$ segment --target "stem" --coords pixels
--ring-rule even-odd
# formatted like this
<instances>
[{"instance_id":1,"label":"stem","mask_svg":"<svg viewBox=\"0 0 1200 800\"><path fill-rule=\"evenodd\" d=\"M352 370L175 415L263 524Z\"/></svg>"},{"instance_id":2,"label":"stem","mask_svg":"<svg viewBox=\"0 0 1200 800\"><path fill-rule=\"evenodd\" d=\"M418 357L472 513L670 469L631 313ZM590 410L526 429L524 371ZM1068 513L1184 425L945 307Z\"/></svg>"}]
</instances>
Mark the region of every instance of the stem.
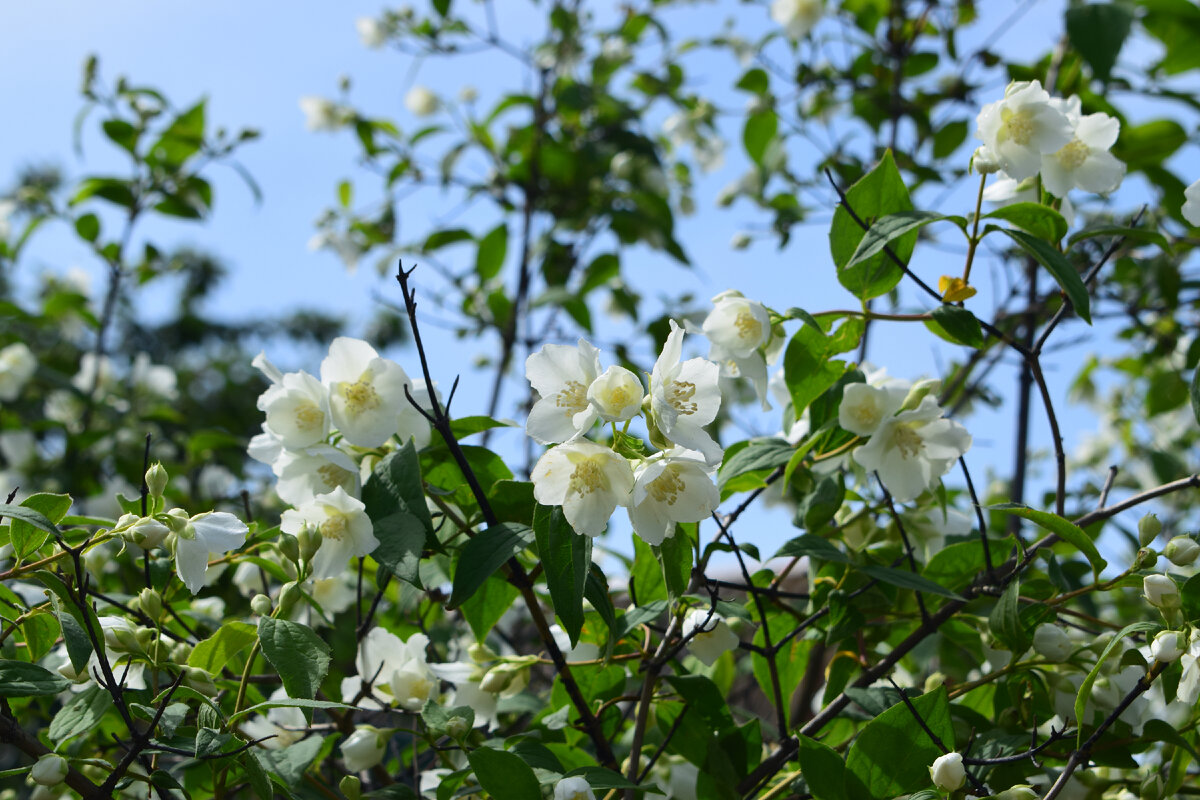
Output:
<instances>
[{"instance_id":1,"label":"stem","mask_svg":"<svg viewBox=\"0 0 1200 800\"><path fill-rule=\"evenodd\" d=\"M982 200L986 182L986 175L981 174L975 209L972 233L969 240L962 281L968 285L976 249L980 241L979 232Z\"/></svg>"}]
</instances>

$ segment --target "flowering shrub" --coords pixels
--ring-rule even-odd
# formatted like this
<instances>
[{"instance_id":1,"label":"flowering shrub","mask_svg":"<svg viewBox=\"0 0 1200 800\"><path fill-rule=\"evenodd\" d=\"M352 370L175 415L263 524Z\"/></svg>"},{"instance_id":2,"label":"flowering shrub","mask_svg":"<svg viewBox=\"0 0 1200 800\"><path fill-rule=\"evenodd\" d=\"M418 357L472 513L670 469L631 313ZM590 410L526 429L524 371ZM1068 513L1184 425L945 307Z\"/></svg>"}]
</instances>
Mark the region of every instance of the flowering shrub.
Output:
<instances>
[{"instance_id":1,"label":"flowering shrub","mask_svg":"<svg viewBox=\"0 0 1200 800\"><path fill-rule=\"evenodd\" d=\"M423 85L406 89L403 107L432 125L415 132L324 97L301 100L310 129L355 132L365 160L394 185L422 186L433 133L463 136L436 160L443 184L495 204L487 232L440 228L417 242L400 240L392 198L365 214L347 199L321 219L317 241L353 266L370 254L387 265L388 317L358 332L316 314L219 327L195 309L221 270L200 254L130 247L132 230L147 214L202 219L213 199L203 172L255 135L208 134L203 103L180 111L155 90L102 84L88 63L84 91L134 178L85 177L65 199L55 181L33 175L0 204L0 265L16 264L43 221L64 220L109 271L98 306L79 283L47 278L36 303L6 286L0 343L0 445L6 503L0 504L0 732L6 793L31 797L616 799L1043 797L1157 798L1196 792L1200 685L1200 543L1187 530L1199 479L1189 466L1200 408L1191 228L1200 223L1200 180L1188 187L1163 162L1188 137L1174 119L1137 123L1098 91L1113 85L1189 105L1170 78L1194 63L1176 31L1196 20L1170 4L1071 6L1063 45L1041 62L1006 65L1004 93L949 68L973 5L776 1L760 8L768 34L751 42L731 28L679 47L652 69L643 57L668 2L603 25L574 6L554 5L544 38L526 52L499 38L493 13L478 18L443 1L356 22L363 44L447 57L470 43L516 58L536 80L480 117L470 86L452 100ZM699 46L750 61L735 86L753 97L740 122L747 172L717 199L756 206L785 247L822 180L832 266L848 308L811 308L797 280L757 299L731 287L704 303L681 291L654 320L623 260L641 243L654 259L690 262L674 218L695 210L693 168L720 169L725 102L690 94L686 55ZM435 357L416 290L438 283L462 334L497 342L490 398L459 396L456 370ZM1085 358L1070 388L1077 404L1102 409L1108 439L1072 453L1062 386L1047 377L1053 347L1071 332L1132 349ZM868 364L869 342L894 330L929 332L952 356L936 376L898 378ZM1012 474L981 463L995 442L974 409L1000 401L988 372L1011 364L1017 381ZM789 144L840 116L872 142L863 152L839 145L817 170L802 168ZM138 287L179 271L187 276L178 316L152 329L131 312ZM1115 49L1135 28L1165 50L1144 84L1115 71ZM1156 202L1130 216L1113 210L1124 178L1138 173ZM960 209L923 189L972 170L980 179ZM649 340L622 339L591 316L601 299ZM847 64L810 58L837 31L858 55ZM325 353L315 373L277 368L315 342ZM933 230L960 244L935 282ZM465 152L486 155L487 178L456 164ZM461 270L443 248L471 244L471 265ZM113 206L127 225L115 238L103 230ZM972 113L935 126L931 119L966 103ZM773 435L746 436L747 420L763 420ZM781 508L798 531L777 538ZM979 149L965 151L972 116ZM597 240L612 249L583 262ZM1032 425L1049 431L1041 455ZM1045 461L1044 485L1026 466Z\"/></svg>"}]
</instances>

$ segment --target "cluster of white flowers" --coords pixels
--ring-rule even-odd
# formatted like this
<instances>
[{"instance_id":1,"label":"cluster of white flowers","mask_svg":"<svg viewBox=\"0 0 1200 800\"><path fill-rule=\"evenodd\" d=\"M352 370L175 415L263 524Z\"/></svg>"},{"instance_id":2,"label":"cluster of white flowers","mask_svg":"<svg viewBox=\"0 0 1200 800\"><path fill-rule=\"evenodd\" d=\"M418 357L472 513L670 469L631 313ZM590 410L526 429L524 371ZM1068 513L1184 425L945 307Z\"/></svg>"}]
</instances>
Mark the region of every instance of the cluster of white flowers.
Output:
<instances>
[{"instance_id":1,"label":"cluster of white flowers","mask_svg":"<svg viewBox=\"0 0 1200 800\"><path fill-rule=\"evenodd\" d=\"M28 346L21 342L17 342L0 349L0 401L10 402L16 400L21 391L32 377L37 367L37 360Z\"/></svg>"},{"instance_id":2,"label":"cluster of white flowers","mask_svg":"<svg viewBox=\"0 0 1200 800\"><path fill-rule=\"evenodd\" d=\"M320 368L320 380L304 371L284 374L261 353L253 362L272 383L258 399L258 408L264 412L263 432L250 440L249 455L272 468L279 497L295 508L283 513L282 531L295 536L308 528L320 534L321 544L312 560L314 579L328 579L341 574L350 558L368 555L378 544L359 494L363 477L394 436L423 447L431 438L428 422L406 397L406 391L417 399L427 396L422 386L414 385L400 365L379 355L367 342L341 336L334 340Z\"/></svg>"},{"instance_id":3,"label":"cluster of white flowers","mask_svg":"<svg viewBox=\"0 0 1200 800\"><path fill-rule=\"evenodd\" d=\"M870 439L853 451L853 459L867 470L877 473L884 485L897 501L906 502L933 488L935 484L971 446L972 438L961 424L943 417L943 411L932 393L936 388L936 382L924 381L909 387L904 381L875 386L865 382L846 385L839 411L839 424L847 431Z\"/></svg>"},{"instance_id":4,"label":"cluster of white flowers","mask_svg":"<svg viewBox=\"0 0 1200 800\"><path fill-rule=\"evenodd\" d=\"M329 131L335 131L353 121L354 113L352 109L327 98L310 95L300 97L299 102L300 108L305 117L307 129L314 132Z\"/></svg>"},{"instance_id":5,"label":"cluster of white flowers","mask_svg":"<svg viewBox=\"0 0 1200 800\"><path fill-rule=\"evenodd\" d=\"M978 115L976 136L985 143L974 153L973 166L982 173L1002 172L1004 178L1019 182L1028 180L1041 173L1043 186L1056 197L1064 198L1073 187L1104 195L1117 189L1124 177L1125 165L1109 152L1119 134L1119 121L1104 113L1082 114L1080 100L1076 95L1066 99L1053 97L1036 81L1009 83L1003 99L984 106Z\"/></svg>"}]
</instances>

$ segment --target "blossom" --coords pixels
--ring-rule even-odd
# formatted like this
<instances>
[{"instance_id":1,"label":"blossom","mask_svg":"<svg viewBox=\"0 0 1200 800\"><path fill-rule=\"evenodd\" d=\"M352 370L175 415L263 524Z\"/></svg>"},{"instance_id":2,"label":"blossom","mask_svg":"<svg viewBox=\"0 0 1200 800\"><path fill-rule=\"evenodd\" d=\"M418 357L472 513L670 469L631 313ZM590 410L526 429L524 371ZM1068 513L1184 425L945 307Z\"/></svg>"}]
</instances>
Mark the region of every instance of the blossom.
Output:
<instances>
[{"instance_id":1,"label":"blossom","mask_svg":"<svg viewBox=\"0 0 1200 800\"><path fill-rule=\"evenodd\" d=\"M660 458L652 459L642 464L635 472L635 481L628 510L629 517L634 529L644 541L656 545L674 534L676 522L697 522L708 517L720 502L720 493L709 474L709 468L704 462L680 455L680 451L673 451Z\"/></svg>"},{"instance_id":2,"label":"blossom","mask_svg":"<svg viewBox=\"0 0 1200 800\"><path fill-rule=\"evenodd\" d=\"M261 745L268 749L280 749L294 743L304 737L308 724L301 709L295 706L280 706L268 709L265 715L252 717L240 723L243 732L254 739L262 739ZM269 695L268 702L285 702L291 699L281 686Z\"/></svg>"},{"instance_id":3,"label":"blossom","mask_svg":"<svg viewBox=\"0 0 1200 800\"><path fill-rule=\"evenodd\" d=\"M1192 564L1200 554L1200 545L1192 537L1180 535L1172 538L1165 547L1163 553L1175 566L1187 566Z\"/></svg>"},{"instance_id":4,"label":"blossom","mask_svg":"<svg viewBox=\"0 0 1200 800\"><path fill-rule=\"evenodd\" d=\"M965 784L966 776L961 754L955 752L951 752L937 758L929 769L931 778L935 786L943 792L952 792L957 790Z\"/></svg>"},{"instance_id":5,"label":"blossom","mask_svg":"<svg viewBox=\"0 0 1200 800\"><path fill-rule=\"evenodd\" d=\"M719 364L723 375L730 377L745 377L752 382L764 411L772 407L767 398L768 390L767 359L761 350L771 341L773 332L769 314L762 304L749 300L736 290L728 290L713 297L714 308L705 319L702 330L711 343L709 358Z\"/></svg>"},{"instance_id":6,"label":"blossom","mask_svg":"<svg viewBox=\"0 0 1200 800\"><path fill-rule=\"evenodd\" d=\"M839 407L839 424L843 429L861 436L872 436L888 417L892 417L901 406L907 393L907 387L893 387L873 386L866 383L851 383L845 386L841 403Z\"/></svg>"},{"instance_id":7,"label":"blossom","mask_svg":"<svg viewBox=\"0 0 1200 800\"><path fill-rule=\"evenodd\" d=\"M719 384L720 369L717 364L702 357L681 361L683 330L674 320L670 320L670 332L651 373L651 406L655 424L660 432L673 443L700 452L709 465L718 465L723 457L723 450L703 428L714 420L720 407L721 399Z\"/></svg>"},{"instance_id":8,"label":"blossom","mask_svg":"<svg viewBox=\"0 0 1200 800\"><path fill-rule=\"evenodd\" d=\"M569 441L590 428L598 418L596 409L588 402L588 389L600 372L599 351L582 337L576 346L547 344L526 359L526 377L540 396L530 412L526 425L527 434L541 445Z\"/></svg>"},{"instance_id":9,"label":"blossom","mask_svg":"<svg viewBox=\"0 0 1200 800\"><path fill-rule=\"evenodd\" d=\"M277 477L276 491L280 498L290 505L299 507L313 500L317 495L326 494L339 488L356 497L359 490L360 478L358 466L346 452L334 446L320 444L301 450L281 450L271 465L274 473Z\"/></svg>"},{"instance_id":10,"label":"blossom","mask_svg":"<svg viewBox=\"0 0 1200 800\"><path fill-rule=\"evenodd\" d=\"M322 362L320 369L321 381L328 390L330 411L333 423L348 442L361 447L378 447L395 433L403 440L413 438L419 448L429 441L429 424L405 397L405 387L410 385L410 380L401 366L378 355L374 348L364 341L347 337L338 337L331 344L329 354Z\"/></svg>"},{"instance_id":11,"label":"blossom","mask_svg":"<svg viewBox=\"0 0 1200 800\"><path fill-rule=\"evenodd\" d=\"M148 393L171 401L178 397L177 385L177 376L175 372L170 366L151 363L149 354L140 351L135 357L132 364L130 376L133 385L138 388Z\"/></svg>"},{"instance_id":12,"label":"blossom","mask_svg":"<svg viewBox=\"0 0 1200 800\"><path fill-rule=\"evenodd\" d=\"M1200 226L1200 179L1186 187L1184 194L1186 200L1181 209L1182 216L1193 226Z\"/></svg>"},{"instance_id":13,"label":"blossom","mask_svg":"<svg viewBox=\"0 0 1200 800\"><path fill-rule=\"evenodd\" d=\"M23 343L17 342L0 350L0 401L14 401L36 370L37 364L36 358L28 346Z\"/></svg>"},{"instance_id":14,"label":"blossom","mask_svg":"<svg viewBox=\"0 0 1200 800\"><path fill-rule=\"evenodd\" d=\"M333 131L346 124L352 119L353 115L348 109L335 103L329 99L317 96L302 96L299 101L299 105L306 118L306 128L311 131Z\"/></svg>"},{"instance_id":15,"label":"blossom","mask_svg":"<svg viewBox=\"0 0 1200 800\"><path fill-rule=\"evenodd\" d=\"M361 725L356 727L355 731L341 743L341 750L345 767L349 772L354 773L369 769L381 763L385 754L390 733L370 725Z\"/></svg>"},{"instance_id":16,"label":"blossom","mask_svg":"<svg viewBox=\"0 0 1200 800\"><path fill-rule=\"evenodd\" d=\"M1187 634L1175 631L1163 631L1156 635L1151 644L1151 654L1156 661L1168 663L1180 659L1187 648Z\"/></svg>"},{"instance_id":17,"label":"blossom","mask_svg":"<svg viewBox=\"0 0 1200 800\"><path fill-rule=\"evenodd\" d=\"M325 386L315 377L305 372L282 374L261 353L251 362L272 380L272 385L258 398L257 407L266 414L266 430L278 438L283 447L298 449L324 441L330 429L329 398Z\"/></svg>"},{"instance_id":18,"label":"blossom","mask_svg":"<svg viewBox=\"0 0 1200 800\"><path fill-rule=\"evenodd\" d=\"M228 512L208 512L188 518L181 509L174 509L167 515L178 521L178 525L172 527L176 532L175 557L177 571L181 580L192 594L196 594L205 584L210 554L221 554L241 547L245 542L248 531L247 525Z\"/></svg>"},{"instance_id":19,"label":"blossom","mask_svg":"<svg viewBox=\"0 0 1200 800\"><path fill-rule=\"evenodd\" d=\"M343 702L356 703L362 698L370 695L369 685L373 685L390 692L398 706L409 711L419 711L431 697L437 688L437 679L426 660L426 648L429 642L428 637L419 633L411 635L405 642L389 631L376 626L364 637L355 662L359 674L342 679Z\"/></svg>"},{"instance_id":20,"label":"blossom","mask_svg":"<svg viewBox=\"0 0 1200 800\"><path fill-rule=\"evenodd\" d=\"M1126 169L1124 164L1109 152L1119 134L1119 121L1102 112L1079 117L1075 125L1073 138L1055 152L1041 155L1041 170L1043 186L1055 196L1062 197L1072 188L1103 194L1114 191L1120 184Z\"/></svg>"},{"instance_id":21,"label":"blossom","mask_svg":"<svg viewBox=\"0 0 1200 800\"><path fill-rule=\"evenodd\" d=\"M685 618L681 630L684 637L691 637L688 643L689 651L707 666L711 666L726 651L736 648L739 643L738 637L729 627L721 615L707 609L692 609Z\"/></svg>"},{"instance_id":22,"label":"blossom","mask_svg":"<svg viewBox=\"0 0 1200 800\"><path fill-rule=\"evenodd\" d=\"M577 441L560 445L549 450L539 459L531 474L536 502L549 506L560 505L568 522L577 533L595 537L603 532L616 506L625 506L629 504L634 483L634 475L628 460L608 448L586 441Z\"/></svg>"},{"instance_id":23,"label":"blossom","mask_svg":"<svg viewBox=\"0 0 1200 800\"><path fill-rule=\"evenodd\" d=\"M1069 657L1074 648L1072 643L1065 631L1051 623L1043 623L1038 626L1033 637L1033 647L1036 652L1048 660L1054 662L1063 662Z\"/></svg>"},{"instance_id":24,"label":"blossom","mask_svg":"<svg viewBox=\"0 0 1200 800\"><path fill-rule=\"evenodd\" d=\"M642 384L636 375L627 369L615 365L610 367L588 385L586 396L589 403L603 422L621 422L632 419L639 412L644 394Z\"/></svg>"},{"instance_id":25,"label":"blossom","mask_svg":"<svg viewBox=\"0 0 1200 800\"><path fill-rule=\"evenodd\" d=\"M587 780L581 776L564 777L555 784L553 792L553 800L595 800L595 795Z\"/></svg>"},{"instance_id":26,"label":"blossom","mask_svg":"<svg viewBox=\"0 0 1200 800\"><path fill-rule=\"evenodd\" d=\"M365 511L365 505L339 486L331 492L319 495L296 510L285 510L281 519L281 531L296 536L307 525L321 533L322 543L313 559L313 578L320 579L334 577L344 570L349 558L367 556L380 544L374 535L372 523Z\"/></svg>"},{"instance_id":27,"label":"blossom","mask_svg":"<svg viewBox=\"0 0 1200 800\"><path fill-rule=\"evenodd\" d=\"M406 93L403 103L410 112L418 116L428 116L436 112L439 105L439 101L436 95L428 89L422 86L415 86Z\"/></svg>"},{"instance_id":28,"label":"blossom","mask_svg":"<svg viewBox=\"0 0 1200 800\"><path fill-rule=\"evenodd\" d=\"M1200 635L1194 634L1186 652L1182 654L1181 659L1182 673L1177 690L1177 700L1189 708L1195 705L1200 698Z\"/></svg>"},{"instance_id":29,"label":"blossom","mask_svg":"<svg viewBox=\"0 0 1200 800\"><path fill-rule=\"evenodd\" d=\"M1050 96L1037 81L1009 83L1003 99L984 106L978 115L976 136L987 146L1004 172L1016 180L1023 180L1037 174L1042 164L1042 156L1056 153L1073 139L1072 126L1066 114L1052 103Z\"/></svg>"},{"instance_id":30,"label":"blossom","mask_svg":"<svg viewBox=\"0 0 1200 800\"><path fill-rule=\"evenodd\" d=\"M356 29L363 45L372 49L376 49L380 47L386 42L388 33L386 25L371 17L361 17L355 20Z\"/></svg>"},{"instance_id":31,"label":"blossom","mask_svg":"<svg viewBox=\"0 0 1200 800\"><path fill-rule=\"evenodd\" d=\"M885 486L897 501L906 502L914 499L949 471L954 462L969 449L973 439L961 424L942 418L942 410L932 396L925 396L916 409L902 411L884 421L866 444L853 451L853 459L866 469L876 472Z\"/></svg>"},{"instance_id":32,"label":"blossom","mask_svg":"<svg viewBox=\"0 0 1200 800\"><path fill-rule=\"evenodd\" d=\"M1178 608L1181 604L1181 600L1178 586L1173 579L1166 575L1160 574L1145 576L1143 583L1144 596L1151 605L1161 609L1169 609Z\"/></svg>"},{"instance_id":33,"label":"blossom","mask_svg":"<svg viewBox=\"0 0 1200 800\"><path fill-rule=\"evenodd\" d=\"M54 786L63 782L69 772L69 765L64 757L51 753L46 753L40 757L31 768L30 777L37 784L44 786Z\"/></svg>"},{"instance_id":34,"label":"blossom","mask_svg":"<svg viewBox=\"0 0 1200 800\"><path fill-rule=\"evenodd\" d=\"M797 41L804 38L818 22L824 13L823 0L775 0L771 6L770 13L772 20L784 27L785 35L790 39Z\"/></svg>"}]
</instances>

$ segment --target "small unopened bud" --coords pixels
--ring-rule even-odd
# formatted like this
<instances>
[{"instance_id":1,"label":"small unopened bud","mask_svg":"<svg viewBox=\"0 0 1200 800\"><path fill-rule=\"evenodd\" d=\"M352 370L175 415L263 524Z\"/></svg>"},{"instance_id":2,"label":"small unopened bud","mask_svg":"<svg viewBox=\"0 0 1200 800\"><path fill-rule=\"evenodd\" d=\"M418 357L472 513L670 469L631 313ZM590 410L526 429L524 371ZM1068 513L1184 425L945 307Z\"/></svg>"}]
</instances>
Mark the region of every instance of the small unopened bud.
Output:
<instances>
[{"instance_id":1,"label":"small unopened bud","mask_svg":"<svg viewBox=\"0 0 1200 800\"><path fill-rule=\"evenodd\" d=\"M503 691L509 687L513 680L514 676L513 672L504 665L500 665L490 670L484 675L479 684L479 688L484 691L495 694Z\"/></svg>"},{"instance_id":2,"label":"small unopened bud","mask_svg":"<svg viewBox=\"0 0 1200 800\"><path fill-rule=\"evenodd\" d=\"M455 715L448 718L445 724L445 730L447 735L456 740L462 739L471 729L469 722L464 716Z\"/></svg>"},{"instance_id":3,"label":"small unopened bud","mask_svg":"<svg viewBox=\"0 0 1200 800\"><path fill-rule=\"evenodd\" d=\"M1181 600L1178 587L1174 580L1167 575L1157 574L1144 577L1144 595L1150 604L1161 609L1171 609L1180 608Z\"/></svg>"},{"instance_id":4,"label":"small unopened bud","mask_svg":"<svg viewBox=\"0 0 1200 800\"><path fill-rule=\"evenodd\" d=\"M924 379L914 384L904 399L901 410L909 410L916 409L921 403L926 396L937 393L941 387L941 381L938 379Z\"/></svg>"},{"instance_id":5,"label":"small unopened bud","mask_svg":"<svg viewBox=\"0 0 1200 800\"><path fill-rule=\"evenodd\" d=\"M157 635L157 630L147 627L138 627L134 633L134 637L139 647L143 651L148 651L152 646Z\"/></svg>"},{"instance_id":6,"label":"small unopened bud","mask_svg":"<svg viewBox=\"0 0 1200 800\"><path fill-rule=\"evenodd\" d=\"M1181 535L1172 538L1165 547L1163 553L1174 565L1182 567L1191 565L1200 554L1200 544L1190 537Z\"/></svg>"},{"instance_id":7,"label":"small unopened bud","mask_svg":"<svg viewBox=\"0 0 1200 800\"><path fill-rule=\"evenodd\" d=\"M1137 552L1134 563L1136 568L1145 569L1154 569L1157 563L1159 555L1158 552L1151 548L1147 548L1143 547Z\"/></svg>"},{"instance_id":8,"label":"small unopened bud","mask_svg":"<svg viewBox=\"0 0 1200 800\"><path fill-rule=\"evenodd\" d=\"M276 544L281 554L284 558L293 563L299 563L300 555L299 545L296 537L291 535L283 535L277 540Z\"/></svg>"},{"instance_id":9,"label":"small unopened bud","mask_svg":"<svg viewBox=\"0 0 1200 800\"><path fill-rule=\"evenodd\" d=\"M1038 797L1038 793L1029 784L1017 784L1002 792L996 795L997 800L1034 800Z\"/></svg>"},{"instance_id":10,"label":"small unopened bud","mask_svg":"<svg viewBox=\"0 0 1200 800\"><path fill-rule=\"evenodd\" d=\"M977 148L972 157L970 162L969 169L980 175L989 175L1000 171L1001 167L994 153L985 145Z\"/></svg>"},{"instance_id":11,"label":"small unopened bud","mask_svg":"<svg viewBox=\"0 0 1200 800\"><path fill-rule=\"evenodd\" d=\"M1069 657L1074 647L1070 639L1064 630L1051 623L1041 623L1034 632L1033 641L1034 650L1048 660L1054 662L1063 662Z\"/></svg>"},{"instance_id":12,"label":"small unopened bud","mask_svg":"<svg viewBox=\"0 0 1200 800\"><path fill-rule=\"evenodd\" d=\"M31 769L30 776L35 783L44 786L54 786L62 783L68 773L69 767L65 758L52 753L48 753L40 757Z\"/></svg>"},{"instance_id":13,"label":"small unopened bud","mask_svg":"<svg viewBox=\"0 0 1200 800\"><path fill-rule=\"evenodd\" d=\"M1151 644L1151 654L1156 661L1170 663L1180 659L1187 648L1187 638L1185 634L1175 631L1163 631L1156 635Z\"/></svg>"},{"instance_id":14,"label":"small unopened bud","mask_svg":"<svg viewBox=\"0 0 1200 800\"><path fill-rule=\"evenodd\" d=\"M1155 514L1148 514L1139 519L1138 526L1139 543L1141 547L1148 547L1157 537L1162 530L1162 525Z\"/></svg>"},{"instance_id":15,"label":"small unopened bud","mask_svg":"<svg viewBox=\"0 0 1200 800\"><path fill-rule=\"evenodd\" d=\"M749 247L752 242L752 240L749 234L744 232L736 232L731 239L731 247L736 250L743 250Z\"/></svg>"},{"instance_id":16,"label":"small unopened bud","mask_svg":"<svg viewBox=\"0 0 1200 800\"><path fill-rule=\"evenodd\" d=\"M137 651L139 647L133 630L123 627L105 628L104 635L106 645L113 650L122 651Z\"/></svg>"},{"instance_id":17,"label":"small unopened bud","mask_svg":"<svg viewBox=\"0 0 1200 800\"><path fill-rule=\"evenodd\" d=\"M256 594L251 600L250 604L252 612L260 616L269 616L272 609L272 604L270 598L264 594Z\"/></svg>"},{"instance_id":18,"label":"small unopened bud","mask_svg":"<svg viewBox=\"0 0 1200 800\"><path fill-rule=\"evenodd\" d=\"M318 530L314 527L309 525L305 525L296 536L298 545L300 558L306 562L310 562L322 544L323 538Z\"/></svg>"},{"instance_id":19,"label":"small unopened bud","mask_svg":"<svg viewBox=\"0 0 1200 800\"><path fill-rule=\"evenodd\" d=\"M171 531L167 525L153 518L146 517L136 520L125 532L122 537L146 550L152 549L162 544Z\"/></svg>"},{"instance_id":20,"label":"small unopened bud","mask_svg":"<svg viewBox=\"0 0 1200 800\"><path fill-rule=\"evenodd\" d=\"M926 693L934 691L945 683L946 677L942 672L934 672L925 679L923 690Z\"/></svg>"},{"instance_id":21,"label":"small unopened bud","mask_svg":"<svg viewBox=\"0 0 1200 800\"><path fill-rule=\"evenodd\" d=\"M167 471L161 463L156 462L145 472L145 480L149 495L154 498L161 498L163 495L168 484L169 478Z\"/></svg>"},{"instance_id":22,"label":"small unopened bud","mask_svg":"<svg viewBox=\"0 0 1200 800\"><path fill-rule=\"evenodd\" d=\"M1141 800L1161 800L1163 793L1163 783L1160 775L1156 774L1149 775L1141 785L1139 795Z\"/></svg>"},{"instance_id":23,"label":"small unopened bud","mask_svg":"<svg viewBox=\"0 0 1200 800\"><path fill-rule=\"evenodd\" d=\"M475 664L483 664L494 660L498 657L496 653L489 648L486 644L475 642L468 646L468 655Z\"/></svg>"},{"instance_id":24,"label":"small unopened bud","mask_svg":"<svg viewBox=\"0 0 1200 800\"><path fill-rule=\"evenodd\" d=\"M170 653L171 659L175 664L185 664L193 651L193 646L186 642L179 642L172 646Z\"/></svg>"},{"instance_id":25,"label":"small unopened bud","mask_svg":"<svg viewBox=\"0 0 1200 800\"><path fill-rule=\"evenodd\" d=\"M286 616L302 595L302 591L296 582L292 581L284 585L281 590L278 603L280 616Z\"/></svg>"},{"instance_id":26,"label":"small unopened bud","mask_svg":"<svg viewBox=\"0 0 1200 800\"><path fill-rule=\"evenodd\" d=\"M952 792L957 790L965 784L965 769L962 762L962 755L955 752L951 752L937 758L929 769L932 781L937 789L944 792Z\"/></svg>"},{"instance_id":27,"label":"small unopened bud","mask_svg":"<svg viewBox=\"0 0 1200 800\"><path fill-rule=\"evenodd\" d=\"M215 696L218 692L217 688L213 682L209 673L199 668L185 667L185 679L184 683L191 688L207 696Z\"/></svg>"},{"instance_id":28,"label":"small unopened bud","mask_svg":"<svg viewBox=\"0 0 1200 800\"><path fill-rule=\"evenodd\" d=\"M154 589L147 587L142 590L138 596L138 603L141 610L144 614L152 620L157 621L161 618L163 611L161 595Z\"/></svg>"},{"instance_id":29,"label":"small unopened bud","mask_svg":"<svg viewBox=\"0 0 1200 800\"><path fill-rule=\"evenodd\" d=\"M358 777L351 775L347 775L339 782L339 789L342 795L348 800L358 800L361 796L361 782Z\"/></svg>"},{"instance_id":30,"label":"small unopened bud","mask_svg":"<svg viewBox=\"0 0 1200 800\"><path fill-rule=\"evenodd\" d=\"M164 514L157 515L156 518L163 523L174 533L182 535L190 524L190 516L184 509L178 508L174 508Z\"/></svg>"}]
</instances>

